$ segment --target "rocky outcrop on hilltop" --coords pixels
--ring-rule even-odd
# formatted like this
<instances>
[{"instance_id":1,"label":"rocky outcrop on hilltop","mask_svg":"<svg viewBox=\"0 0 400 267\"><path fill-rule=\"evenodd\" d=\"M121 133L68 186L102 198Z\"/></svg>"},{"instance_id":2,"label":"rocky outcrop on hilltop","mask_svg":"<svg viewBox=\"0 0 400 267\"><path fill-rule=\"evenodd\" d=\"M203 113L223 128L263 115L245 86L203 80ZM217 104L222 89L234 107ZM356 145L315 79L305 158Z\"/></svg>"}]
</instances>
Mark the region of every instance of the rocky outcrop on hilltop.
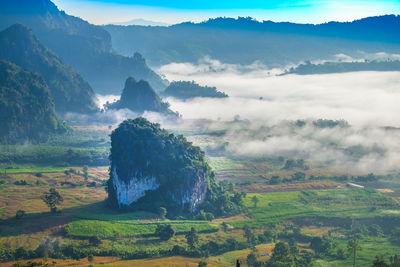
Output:
<instances>
[{"instance_id":1,"label":"rocky outcrop on hilltop","mask_svg":"<svg viewBox=\"0 0 400 267\"><path fill-rule=\"evenodd\" d=\"M199 148L192 145L182 136L176 136L161 128L160 125L151 123L142 117L137 119L124 121L111 135L112 145L110 158L111 162L110 177L108 184L109 201L112 206L121 208L129 206L137 209L155 211L159 206L166 207L169 212L194 212L206 200L209 184L215 184L214 176L204 158L204 154Z\"/></svg>"}]
</instances>

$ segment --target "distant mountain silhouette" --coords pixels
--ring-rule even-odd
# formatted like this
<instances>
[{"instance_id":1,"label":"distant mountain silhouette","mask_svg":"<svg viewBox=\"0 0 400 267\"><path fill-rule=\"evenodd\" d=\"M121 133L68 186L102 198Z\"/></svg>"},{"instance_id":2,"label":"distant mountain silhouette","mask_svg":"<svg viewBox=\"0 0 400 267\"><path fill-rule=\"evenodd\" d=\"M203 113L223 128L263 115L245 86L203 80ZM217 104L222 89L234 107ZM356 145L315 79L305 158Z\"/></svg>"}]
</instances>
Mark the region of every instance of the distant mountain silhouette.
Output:
<instances>
[{"instance_id":1,"label":"distant mountain silhouette","mask_svg":"<svg viewBox=\"0 0 400 267\"><path fill-rule=\"evenodd\" d=\"M157 91L166 88L166 83L154 72L147 66L145 60L138 54L131 57L127 57L119 55L113 52L111 48L111 38L108 32L98 26L94 26L79 18L71 16L60 10L49 0L2 0L0 3L0 29L4 29L16 23L21 23L31 28L40 41L42 43L49 48L56 54L82 74L85 79L89 82L96 92L103 93L116 93L123 85L125 79L129 76L133 76L139 79L147 79Z\"/></svg>"},{"instance_id":2,"label":"distant mountain silhouette","mask_svg":"<svg viewBox=\"0 0 400 267\"><path fill-rule=\"evenodd\" d=\"M377 61L373 60L374 61L352 62L327 62L320 64L314 64L307 62L289 70L283 74L297 74L302 75L319 74L340 73L362 71L400 71L400 61L398 60Z\"/></svg>"},{"instance_id":3,"label":"distant mountain silhouette","mask_svg":"<svg viewBox=\"0 0 400 267\"><path fill-rule=\"evenodd\" d=\"M47 86L44 80L38 74L22 69L16 65L6 61L0 61L0 143L6 143L11 144L28 141L43 141L51 134L61 133L67 130L66 126L61 122L57 120L54 109L54 104Z\"/></svg>"},{"instance_id":4,"label":"distant mountain silhouette","mask_svg":"<svg viewBox=\"0 0 400 267\"><path fill-rule=\"evenodd\" d=\"M152 65L160 65L175 62L190 62L197 63L200 58L207 56L229 63L250 64L257 60L272 66L280 66L290 63L307 60L322 59L341 53L353 55L361 51L369 53L383 52L400 53L400 16L386 15L387 16L371 17L351 22L332 22L316 25L311 24L277 23L270 21L259 22L251 18L218 18L199 23L183 23L167 27L122 26L108 25L103 27L112 35L114 49L123 54L130 54L134 51L140 52Z\"/></svg>"},{"instance_id":5,"label":"distant mountain silhouette","mask_svg":"<svg viewBox=\"0 0 400 267\"><path fill-rule=\"evenodd\" d=\"M48 49L39 43L31 30L20 24L15 24L0 33L0 59L12 62L24 68L38 73L43 77L50 89L53 98L55 102L57 112L62 113L71 112L86 113L96 111L97 107L95 103L95 95L89 84L73 69L56 56Z\"/></svg>"},{"instance_id":6,"label":"distant mountain silhouette","mask_svg":"<svg viewBox=\"0 0 400 267\"><path fill-rule=\"evenodd\" d=\"M166 23L160 22L147 20L140 18L138 19L134 19L127 21L123 22L111 23L114 25L126 25L124 26L132 25L149 26L167 26L171 25Z\"/></svg>"}]
</instances>

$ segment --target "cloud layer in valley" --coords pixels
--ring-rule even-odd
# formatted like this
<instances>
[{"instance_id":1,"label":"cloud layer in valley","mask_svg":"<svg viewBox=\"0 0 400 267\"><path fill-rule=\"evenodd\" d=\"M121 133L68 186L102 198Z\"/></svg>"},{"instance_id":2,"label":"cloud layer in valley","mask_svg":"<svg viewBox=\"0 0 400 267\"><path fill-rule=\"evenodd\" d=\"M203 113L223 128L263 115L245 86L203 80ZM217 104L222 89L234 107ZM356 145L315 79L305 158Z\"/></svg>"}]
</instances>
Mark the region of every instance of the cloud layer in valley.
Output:
<instances>
[{"instance_id":1,"label":"cloud layer in valley","mask_svg":"<svg viewBox=\"0 0 400 267\"><path fill-rule=\"evenodd\" d=\"M221 99L199 98L183 101L172 98L167 99L172 109L182 114L184 119L205 119L215 121L207 126L211 129L226 129L225 133L221 138L225 141L223 149L226 153L238 156L280 156L327 161L358 173L373 172L380 172L397 169L400 164L400 131L394 128L400 126L400 72L361 72L321 75L293 75L277 76L282 70L275 69L271 70L258 63L247 66L224 64L215 60L205 59L197 65L186 63L175 63L164 66L159 70L170 80L194 80L202 85L215 86L220 90L229 94L229 98ZM318 119L344 120L351 126L317 127L312 123ZM294 124L298 119L306 121L305 127L298 127ZM225 121L231 121L235 118L241 121L227 127ZM389 129L384 126L395 127Z\"/></svg>"}]
</instances>

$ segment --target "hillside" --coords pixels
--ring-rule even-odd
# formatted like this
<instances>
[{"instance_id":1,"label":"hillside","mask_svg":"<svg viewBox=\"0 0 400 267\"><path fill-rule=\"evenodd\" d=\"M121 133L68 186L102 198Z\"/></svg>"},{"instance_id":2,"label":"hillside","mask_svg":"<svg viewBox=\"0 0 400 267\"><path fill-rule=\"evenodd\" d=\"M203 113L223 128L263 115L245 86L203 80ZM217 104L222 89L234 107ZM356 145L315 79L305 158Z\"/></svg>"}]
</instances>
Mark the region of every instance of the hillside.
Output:
<instances>
[{"instance_id":1,"label":"hillside","mask_svg":"<svg viewBox=\"0 0 400 267\"><path fill-rule=\"evenodd\" d=\"M308 60L327 58L340 54L358 55L360 51L368 53L386 52L393 53L400 53L400 16L389 15L378 17L371 17L347 23L332 22L316 25L311 24L277 23L270 21L259 22L249 18L218 18L199 23L184 23L166 27L122 26L108 25L104 27L112 36L113 48L120 53L128 55L137 50L153 65L161 65L173 62L189 62L196 63L201 58L207 56L227 63L244 64L250 64L257 60L265 64L281 66L290 63Z\"/></svg>"},{"instance_id":2,"label":"hillside","mask_svg":"<svg viewBox=\"0 0 400 267\"><path fill-rule=\"evenodd\" d=\"M0 142L10 144L29 141L41 141L46 139L49 134L60 133L66 131L66 126L57 120L54 109L54 105L48 88L43 79L38 75L32 72L24 70L14 64L4 61L0 61Z\"/></svg>"},{"instance_id":3,"label":"hillside","mask_svg":"<svg viewBox=\"0 0 400 267\"><path fill-rule=\"evenodd\" d=\"M141 81L137 81L131 77L126 80L125 86L122 92L120 100L107 106L108 109L129 109L133 111L138 113L142 113L146 111L152 111L162 113L168 115L177 115L169 109L169 103L163 102L147 81L139 80Z\"/></svg>"},{"instance_id":4,"label":"hillside","mask_svg":"<svg viewBox=\"0 0 400 267\"><path fill-rule=\"evenodd\" d=\"M123 85L124 80L129 76L133 76L142 79L148 80L156 90L161 90L165 88L165 82L154 72L147 66L145 60L139 55L132 53L127 57L116 54L111 49L111 38L108 32L98 26L94 26L79 18L71 16L60 10L49 0L4 0L0 2L0 30L8 27L16 23L20 23L31 28L41 43L52 50L56 55L60 57L80 73L98 93L116 93Z\"/></svg>"},{"instance_id":5,"label":"hillside","mask_svg":"<svg viewBox=\"0 0 400 267\"><path fill-rule=\"evenodd\" d=\"M216 87L201 86L193 81L192 82L186 81L175 81L168 86L163 93L163 95L172 97L180 99L188 99L198 97L222 98L228 97L228 95L222 92L218 91Z\"/></svg>"},{"instance_id":6,"label":"hillside","mask_svg":"<svg viewBox=\"0 0 400 267\"><path fill-rule=\"evenodd\" d=\"M31 30L24 26L19 24L15 24L0 33L0 59L12 62L24 68L38 73L42 76L49 87L50 91L55 103L56 111L59 113L73 112L82 113L94 112L98 109L95 103L95 94L90 86L76 71L66 64L45 47L41 45Z\"/></svg>"}]
</instances>

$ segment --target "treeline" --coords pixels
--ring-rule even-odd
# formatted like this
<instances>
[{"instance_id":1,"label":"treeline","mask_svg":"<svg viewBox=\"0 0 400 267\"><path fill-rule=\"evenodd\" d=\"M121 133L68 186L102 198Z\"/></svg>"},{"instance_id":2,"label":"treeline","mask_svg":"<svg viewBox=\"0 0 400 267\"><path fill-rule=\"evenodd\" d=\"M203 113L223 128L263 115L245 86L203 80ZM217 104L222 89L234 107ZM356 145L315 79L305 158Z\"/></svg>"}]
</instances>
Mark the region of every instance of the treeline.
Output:
<instances>
[{"instance_id":1,"label":"treeline","mask_svg":"<svg viewBox=\"0 0 400 267\"><path fill-rule=\"evenodd\" d=\"M6 165L9 164L34 164L43 165L66 166L77 165L104 166L109 165L109 160L108 158L109 152L107 148L80 148L57 146L51 146L32 145L28 146L0 146L0 164Z\"/></svg>"}]
</instances>

